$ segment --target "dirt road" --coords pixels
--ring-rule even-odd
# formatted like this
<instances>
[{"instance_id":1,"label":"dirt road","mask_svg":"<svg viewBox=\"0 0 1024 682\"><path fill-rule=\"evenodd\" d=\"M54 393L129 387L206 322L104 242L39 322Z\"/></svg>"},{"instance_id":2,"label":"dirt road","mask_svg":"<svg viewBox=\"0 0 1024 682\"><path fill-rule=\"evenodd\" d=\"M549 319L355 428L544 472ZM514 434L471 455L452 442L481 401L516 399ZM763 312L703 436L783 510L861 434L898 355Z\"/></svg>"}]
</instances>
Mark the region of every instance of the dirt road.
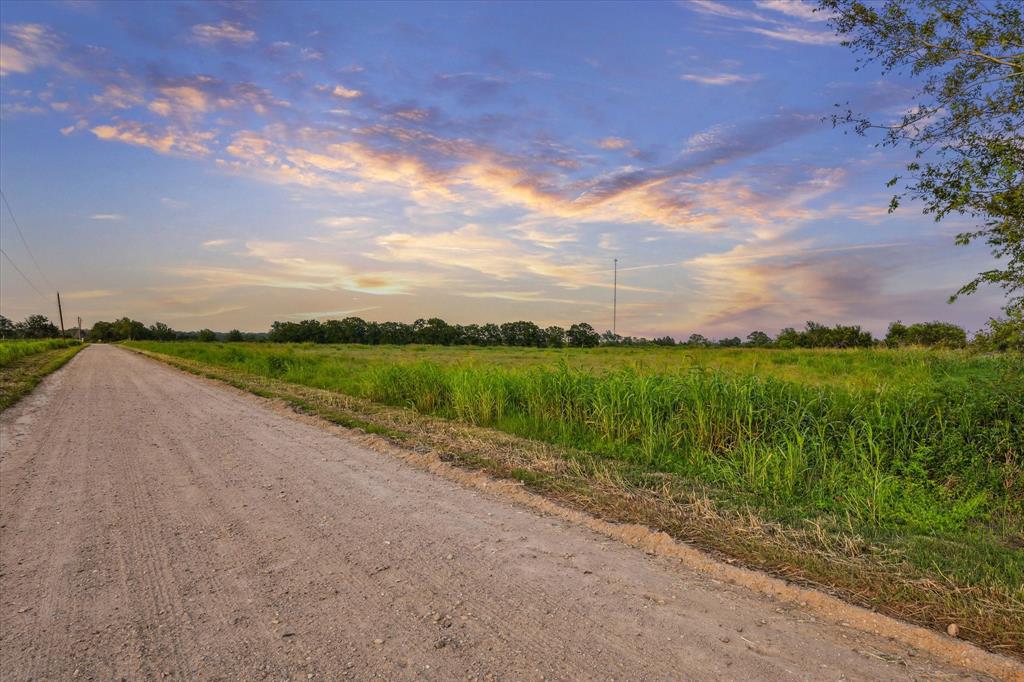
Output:
<instances>
[{"instance_id":1,"label":"dirt road","mask_svg":"<svg viewBox=\"0 0 1024 682\"><path fill-rule=\"evenodd\" d=\"M599 536L591 531L516 506L502 497L459 485L270 408L254 399L117 348L93 345L0 418L0 678L6 681L34 679L368 679L879 679L976 677L899 643L818 621L805 612Z\"/></svg>"}]
</instances>

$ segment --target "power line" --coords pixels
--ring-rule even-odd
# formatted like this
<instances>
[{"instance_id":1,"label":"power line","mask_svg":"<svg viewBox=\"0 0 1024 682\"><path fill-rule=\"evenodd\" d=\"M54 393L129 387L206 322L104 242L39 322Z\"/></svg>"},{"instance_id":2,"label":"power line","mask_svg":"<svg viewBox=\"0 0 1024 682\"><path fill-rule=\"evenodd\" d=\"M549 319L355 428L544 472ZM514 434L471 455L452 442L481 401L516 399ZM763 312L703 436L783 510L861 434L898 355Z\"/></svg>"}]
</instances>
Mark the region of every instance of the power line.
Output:
<instances>
[{"instance_id":1,"label":"power line","mask_svg":"<svg viewBox=\"0 0 1024 682\"><path fill-rule=\"evenodd\" d=\"M30 258L38 271L50 289L56 290L56 288L45 274L40 266L28 244L15 217L5 194L0 189L0 195L10 217L16 228L18 234Z\"/></svg>"},{"instance_id":2,"label":"power line","mask_svg":"<svg viewBox=\"0 0 1024 682\"><path fill-rule=\"evenodd\" d=\"M15 270L29 285L39 296L46 300L48 300L47 296L42 293L28 277L24 273L11 258L7 253L0 248L0 252Z\"/></svg>"}]
</instances>

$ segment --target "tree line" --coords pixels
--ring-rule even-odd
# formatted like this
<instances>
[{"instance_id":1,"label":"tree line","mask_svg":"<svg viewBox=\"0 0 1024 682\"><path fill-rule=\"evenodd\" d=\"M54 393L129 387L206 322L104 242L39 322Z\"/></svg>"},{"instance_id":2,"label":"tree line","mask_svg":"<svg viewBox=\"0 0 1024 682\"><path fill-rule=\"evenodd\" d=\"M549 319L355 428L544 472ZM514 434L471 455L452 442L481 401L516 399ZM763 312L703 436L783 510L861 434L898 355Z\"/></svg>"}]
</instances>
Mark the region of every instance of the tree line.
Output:
<instances>
[{"instance_id":1,"label":"tree line","mask_svg":"<svg viewBox=\"0 0 1024 682\"><path fill-rule=\"evenodd\" d=\"M965 329L952 323L936 321L906 325L899 321L892 323L884 339L878 339L858 325L836 325L831 327L811 321L801 331L787 326L775 338L762 330L753 331L743 339L735 337L712 340L700 334L692 334L684 341L668 336L653 338L623 336L607 331L599 335L589 323L575 323L567 329L557 326L542 327L530 321L464 325L450 324L439 318L419 319L412 323L367 321L356 316L322 322L313 319L296 322L274 322L266 339L272 342L389 345L417 344L536 347L545 348L615 346L652 346L798 348L865 348L883 344L890 347L911 346L932 346L961 349L969 344ZM1003 332L995 338L1005 348L1013 347L1013 338L1020 340L1019 326L1005 321ZM973 343L992 346L993 336L983 331L975 335ZM1005 332L1017 328L1016 337Z\"/></svg>"},{"instance_id":2,"label":"tree line","mask_svg":"<svg viewBox=\"0 0 1024 682\"><path fill-rule=\"evenodd\" d=\"M463 325L450 324L439 318L419 319L412 323L367 321L357 317L348 317L340 320L288 322L274 322L268 335L269 342L347 343L403 345L411 344L541 347L594 347L602 343L602 338L591 325L583 322L574 324L567 329L557 326L542 327L530 321Z\"/></svg>"},{"instance_id":3,"label":"tree line","mask_svg":"<svg viewBox=\"0 0 1024 682\"><path fill-rule=\"evenodd\" d=\"M938 321L908 324L893 322L884 338L878 339L858 325L824 325L809 320L801 331L788 326L773 337L760 329L741 338L737 336L712 340L700 334L692 334L685 340L677 340L670 336L652 338L617 335L609 331L599 334L590 324L582 322L570 325L567 329L557 326L542 327L530 321L462 325L448 323L440 318L419 319L412 323L368 321L358 317L321 321L313 319L296 322L274 322L268 333L248 333L234 329L226 333L205 329L194 331L177 331L161 321L150 325L125 317L112 321L98 321L82 336L93 342L115 342L125 340L148 340L163 341L186 340L213 342L267 341L281 343L396 345L414 344L531 347L543 348L617 346L646 346L790 348L853 348L918 346L988 350L1024 350L1024 320L1012 316L1007 319L993 319L970 340L964 328L951 323ZM45 315L31 315L18 324L0 315L0 338L52 338L60 335L59 329ZM78 329L71 329L67 335L78 336Z\"/></svg>"}]
</instances>

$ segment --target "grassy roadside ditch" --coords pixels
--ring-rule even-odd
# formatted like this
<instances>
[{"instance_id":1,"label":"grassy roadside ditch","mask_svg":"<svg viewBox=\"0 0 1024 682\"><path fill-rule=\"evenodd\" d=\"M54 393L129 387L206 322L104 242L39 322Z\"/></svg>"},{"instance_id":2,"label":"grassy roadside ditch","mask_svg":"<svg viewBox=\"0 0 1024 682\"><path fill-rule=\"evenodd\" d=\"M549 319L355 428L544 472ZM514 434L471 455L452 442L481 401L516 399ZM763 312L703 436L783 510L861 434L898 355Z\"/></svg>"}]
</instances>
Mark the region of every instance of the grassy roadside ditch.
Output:
<instances>
[{"instance_id":1,"label":"grassy roadside ditch","mask_svg":"<svg viewBox=\"0 0 1024 682\"><path fill-rule=\"evenodd\" d=\"M16 403L36 386L48 375L60 368L86 346L82 343L70 341L51 340L41 341L6 341L0 344L0 412Z\"/></svg>"},{"instance_id":2,"label":"grassy roadside ditch","mask_svg":"<svg viewBox=\"0 0 1024 682\"><path fill-rule=\"evenodd\" d=\"M223 381L261 396L283 400L299 410L347 426L384 435L406 447L428 449L455 465L486 471L494 476L521 481L530 489L569 506L611 521L644 524L741 564L841 596L847 601L938 630L956 622L961 636L994 651L1024 658L1024 554L1020 526L1011 515L995 525L976 524L953 532L852 532L848 521L828 514L799 518L785 509L775 513L733 492L681 474L659 470L636 458L618 459L603 452L558 445L419 411L278 379L237 368L212 365L148 350L145 354L191 372Z\"/></svg>"}]
</instances>

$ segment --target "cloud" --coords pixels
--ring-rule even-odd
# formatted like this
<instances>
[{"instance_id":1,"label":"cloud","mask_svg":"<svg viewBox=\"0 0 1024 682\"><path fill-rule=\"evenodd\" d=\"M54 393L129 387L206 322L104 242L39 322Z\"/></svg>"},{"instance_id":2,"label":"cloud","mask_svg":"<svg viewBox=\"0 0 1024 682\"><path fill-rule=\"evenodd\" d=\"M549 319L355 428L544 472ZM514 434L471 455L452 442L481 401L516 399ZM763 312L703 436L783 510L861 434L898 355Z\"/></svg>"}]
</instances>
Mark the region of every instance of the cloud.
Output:
<instances>
[{"instance_id":1,"label":"cloud","mask_svg":"<svg viewBox=\"0 0 1024 682\"><path fill-rule=\"evenodd\" d=\"M163 97L153 100L148 106L149 110L163 117L175 116L181 118L188 118L205 113L210 110L211 104L206 94L198 88L186 85L162 87L158 89Z\"/></svg>"},{"instance_id":2,"label":"cloud","mask_svg":"<svg viewBox=\"0 0 1024 682\"><path fill-rule=\"evenodd\" d=\"M168 273L217 289L241 287L262 287L304 290L343 290L377 295L404 294L415 288L437 282L429 273L371 269L357 270L335 258L325 257L318 245L314 254L306 255L311 244L268 241L251 241L245 243L243 252L237 255L246 262L242 267L220 266L177 266L166 269Z\"/></svg>"},{"instance_id":3,"label":"cloud","mask_svg":"<svg viewBox=\"0 0 1024 682\"><path fill-rule=\"evenodd\" d=\"M286 109L291 106L288 101L277 97L269 90L247 82L228 83L209 75L198 75L170 78L160 77L155 79L154 88L157 96L148 105L149 110L161 116L187 121L200 118L210 112L240 109L248 109L260 115L270 114L272 110Z\"/></svg>"},{"instance_id":4,"label":"cloud","mask_svg":"<svg viewBox=\"0 0 1024 682\"><path fill-rule=\"evenodd\" d=\"M367 306L358 308L329 311L321 311L301 312L291 313L284 316L285 318L290 319L302 320L307 319L340 318L346 317L369 311L380 309L380 306Z\"/></svg>"},{"instance_id":5,"label":"cloud","mask_svg":"<svg viewBox=\"0 0 1024 682\"><path fill-rule=\"evenodd\" d=\"M23 23L6 26L4 31L11 37L12 43L0 42L0 77L15 73L28 73L40 67L53 63L61 47L61 40L47 27L40 24Z\"/></svg>"},{"instance_id":6,"label":"cloud","mask_svg":"<svg viewBox=\"0 0 1024 682\"><path fill-rule=\"evenodd\" d=\"M120 294L123 292L112 290L97 289L99 290L83 290L63 293L62 296L65 300L85 300L99 298L104 298Z\"/></svg>"},{"instance_id":7,"label":"cloud","mask_svg":"<svg viewBox=\"0 0 1024 682\"><path fill-rule=\"evenodd\" d=\"M677 4L693 11L703 14L744 23L739 29L768 37L777 40L817 46L836 45L840 42L840 38L830 32L813 29L779 20L751 10L738 3L728 4L711 0L688 0ZM805 21L827 20L828 16L822 13L813 13L813 7L798 0L758 0L754 6Z\"/></svg>"},{"instance_id":8,"label":"cloud","mask_svg":"<svg viewBox=\"0 0 1024 682\"><path fill-rule=\"evenodd\" d=\"M618 150L626 148L631 145L630 141L619 137L607 137L597 141L597 146L603 149L612 150Z\"/></svg>"},{"instance_id":9,"label":"cloud","mask_svg":"<svg viewBox=\"0 0 1024 682\"><path fill-rule=\"evenodd\" d=\"M583 300L551 297L540 291L466 291L457 293L461 296L471 298L505 300L534 303L545 302L580 306L589 304L591 302Z\"/></svg>"},{"instance_id":10,"label":"cloud","mask_svg":"<svg viewBox=\"0 0 1024 682\"><path fill-rule=\"evenodd\" d=\"M480 225L470 224L454 230L425 234L417 234L406 232L386 234L375 240L382 251L368 255L384 262L396 262L476 272L494 279L508 281L539 278L566 289L579 289L587 287L611 288L605 272L586 259L568 259L552 251L540 252L527 250L506 237L493 235ZM621 290L648 291L652 290L622 285Z\"/></svg>"},{"instance_id":11,"label":"cloud","mask_svg":"<svg viewBox=\"0 0 1024 682\"><path fill-rule=\"evenodd\" d=\"M721 229L724 217L735 212L737 196L711 205L699 174L735 160L752 156L818 128L819 117L798 112L784 112L758 121L706 131L698 145L693 141L674 161L660 166L631 167L589 179L564 180L561 175L539 168L535 160L499 153L493 149L461 139L448 139L420 131L382 126L354 131L363 139L339 141L339 132L315 128L288 129L282 126L269 126L261 132L245 131L237 134L225 150L231 158L217 160L226 169L254 174L274 182L326 189L345 194L364 193L372 188L401 188L414 203L437 206L439 201L455 207L517 206L536 216L590 222L647 223L673 229L700 231ZM284 138L295 138L291 145Z\"/></svg>"},{"instance_id":12,"label":"cloud","mask_svg":"<svg viewBox=\"0 0 1024 682\"><path fill-rule=\"evenodd\" d=\"M101 94L92 96L91 100L95 105L108 110L114 109L119 110L128 109L139 105L145 102L144 94L141 88L137 87L127 87L117 84L111 84L106 86Z\"/></svg>"},{"instance_id":13,"label":"cloud","mask_svg":"<svg viewBox=\"0 0 1024 682\"><path fill-rule=\"evenodd\" d=\"M810 240L805 239L741 244L724 253L701 256L688 261L687 267L701 291L701 304L697 310L698 326L738 332L755 327L789 324L800 326L807 319L851 322L852 314L866 300L877 300L888 275L900 258L884 258L886 252L895 253L907 245L900 243L879 243L815 248Z\"/></svg>"},{"instance_id":14,"label":"cloud","mask_svg":"<svg viewBox=\"0 0 1024 682\"><path fill-rule=\"evenodd\" d=\"M209 249L216 248L227 245L235 241L231 239L214 239L202 242L201 247Z\"/></svg>"},{"instance_id":15,"label":"cloud","mask_svg":"<svg viewBox=\"0 0 1024 682\"><path fill-rule=\"evenodd\" d=\"M361 97L363 93L360 90L347 88L341 85L336 85L331 92L334 96L345 99L352 99Z\"/></svg>"},{"instance_id":16,"label":"cloud","mask_svg":"<svg viewBox=\"0 0 1024 682\"><path fill-rule=\"evenodd\" d=\"M761 79L761 75L746 75L727 73L721 73L717 74L684 74L680 76L680 79L700 83L706 85L714 85L718 86L739 84L755 82Z\"/></svg>"},{"instance_id":17,"label":"cloud","mask_svg":"<svg viewBox=\"0 0 1024 682\"><path fill-rule=\"evenodd\" d=\"M242 46L247 45L255 41L257 37L254 31L247 29L236 23L223 21L218 24L202 24L194 25L191 32L193 40L202 44L211 45L224 42Z\"/></svg>"},{"instance_id":18,"label":"cloud","mask_svg":"<svg viewBox=\"0 0 1024 682\"><path fill-rule=\"evenodd\" d=\"M679 0L678 4L683 7L705 14L721 17L735 19L752 19L762 21L766 20L764 16L746 9L742 9L741 3L731 3L717 2L713 0Z\"/></svg>"},{"instance_id":19,"label":"cloud","mask_svg":"<svg viewBox=\"0 0 1024 682\"><path fill-rule=\"evenodd\" d=\"M815 11L816 6L812 3L801 0L755 0L755 6L759 8L779 12L789 16L807 21L815 21L819 22L828 20L829 16L826 12L820 11Z\"/></svg>"},{"instance_id":20,"label":"cloud","mask_svg":"<svg viewBox=\"0 0 1024 682\"><path fill-rule=\"evenodd\" d=\"M120 214L112 213L98 213L90 216L90 220L103 221L119 221L124 220L124 216Z\"/></svg>"},{"instance_id":21,"label":"cloud","mask_svg":"<svg viewBox=\"0 0 1024 682\"><path fill-rule=\"evenodd\" d=\"M831 32L808 29L792 26L782 26L775 28L757 27L744 27L744 30L779 40L810 45L838 45L842 39Z\"/></svg>"},{"instance_id":22,"label":"cloud","mask_svg":"<svg viewBox=\"0 0 1024 682\"><path fill-rule=\"evenodd\" d=\"M162 129L132 121L122 121L109 124L98 125L90 129L97 138L107 141L116 141L137 146L146 147L163 154L178 154L186 156L204 156L210 153L209 143L214 139L214 133L206 132L186 131L171 127Z\"/></svg>"}]
</instances>

